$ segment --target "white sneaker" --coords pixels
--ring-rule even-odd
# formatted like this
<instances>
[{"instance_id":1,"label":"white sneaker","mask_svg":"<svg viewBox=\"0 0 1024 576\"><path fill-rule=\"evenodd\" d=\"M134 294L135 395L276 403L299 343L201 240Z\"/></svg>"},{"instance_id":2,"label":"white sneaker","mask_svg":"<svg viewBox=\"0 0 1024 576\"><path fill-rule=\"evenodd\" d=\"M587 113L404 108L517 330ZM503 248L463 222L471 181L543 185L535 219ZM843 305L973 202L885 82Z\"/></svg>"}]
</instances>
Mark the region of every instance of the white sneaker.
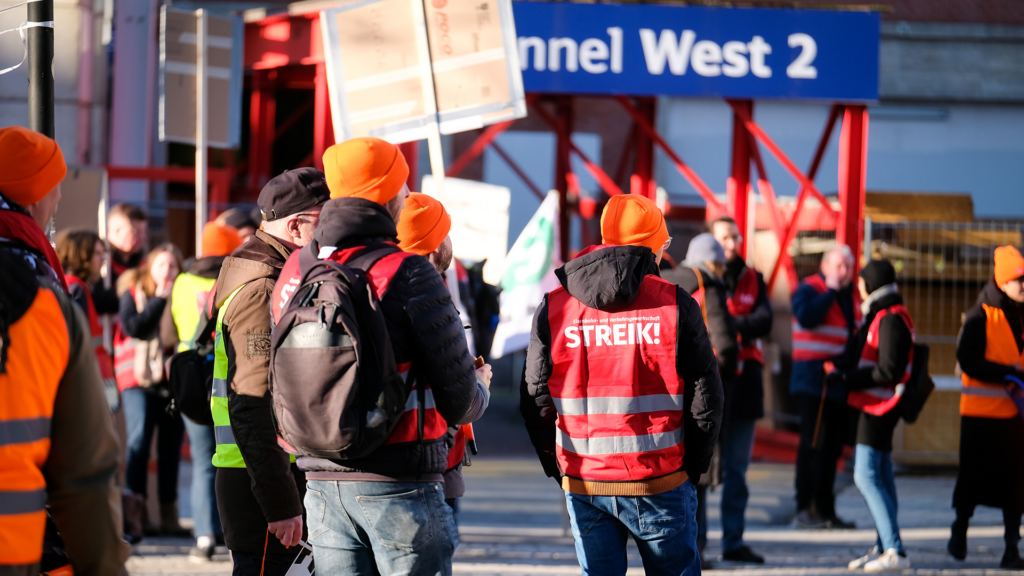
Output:
<instances>
[{"instance_id":1,"label":"white sneaker","mask_svg":"<svg viewBox=\"0 0 1024 576\"><path fill-rule=\"evenodd\" d=\"M860 570L868 563L878 558L881 554L878 546L874 546L868 551L866 555L852 561L848 565L849 570Z\"/></svg>"},{"instance_id":2,"label":"white sneaker","mask_svg":"<svg viewBox=\"0 0 1024 576\"><path fill-rule=\"evenodd\" d=\"M909 568L911 564L908 557L900 556L895 549L889 549L878 558L869 562L864 565L864 571L870 573L893 571L897 571Z\"/></svg>"}]
</instances>

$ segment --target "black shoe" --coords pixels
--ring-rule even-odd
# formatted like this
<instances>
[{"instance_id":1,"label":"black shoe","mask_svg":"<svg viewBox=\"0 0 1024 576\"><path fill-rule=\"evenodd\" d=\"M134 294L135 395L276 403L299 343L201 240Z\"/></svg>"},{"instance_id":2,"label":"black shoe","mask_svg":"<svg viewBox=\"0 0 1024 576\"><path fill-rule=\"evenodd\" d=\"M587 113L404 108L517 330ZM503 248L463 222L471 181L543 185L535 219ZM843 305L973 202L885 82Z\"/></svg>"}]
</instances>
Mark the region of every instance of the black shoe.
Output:
<instances>
[{"instance_id":1,"label":"black shoe","mask_svg":"<svg viewBox=\"0 0 1024 576\"><path fill-rule=\"evenodd\" d=\"M749 546L745 545L733 550L723 552L722 559L726 561L748 563L759 564L763 564L765 561L763 557L753 552Z\"/></svg>"},{"instance_id":2,"label":"black shoe","mask_svg":"<svg viewBox=\"0 0 1024 576\"><path fill-rule=\"evenodd\" d=\"M713 565L711 561L702 556L700 559L701 569L702 571L713 570Z\"/></svg>"},{"instance_id":3,"label":"black shoe","mask_svg":"<svg viewBox=\"0 0 1024 576\"><path fill-rule=\"evenodd\" d=\"M1005 552L1000 564L1000 568L1015 570L1024 570L1024 559L1022 559L1015 545L1014 547L1008 547Z\"/></svg>"},{"instance_id":4,"label":"black shoe","mask_svg":"<svg viewBox=\"0 0 1024 576\"><path fill-rule=\"evenodd\" d=\"M820 517L817 513L810 509L806 509L804 510L798 511L795 518L797 527L803 529L822 529L826 528L826 521Z\"/></svg>"},{"instance_id":5,"label":"black shoe","mask_svg":"<svg viewBox=\"0 0 1024 576\"><path fill-rule=\"evenodd\" d=\"M955 524L951 531L951 537L947 545L947 550L952 557L959 561L965 560L967 553L967 539L966 530L961 531L957 530Z\"/></svg>"},{"instance_id":6,"label":"black shoe","mask_svg":"<svg viewBox=\"0 0 1024 576\"><path fill-rule=\"evenodd\" d=\"M211 561L215 550L215 546L205 546L201 547L197 545L191 548L189 554L189 561L194 563L203 564L207 563Z\"/></svg>"},{"instance_id":7,"label":"black shoe","mask_svg":"<svg viewBox=\"0 0 1024 576\"><path fill-rule=\"evenodd\" d=\"M856 522L848 522L841 519L837 516L833 516L826 520L826 528L833 530L851 530L856 529Z\"/></svg>"}]
</instances>

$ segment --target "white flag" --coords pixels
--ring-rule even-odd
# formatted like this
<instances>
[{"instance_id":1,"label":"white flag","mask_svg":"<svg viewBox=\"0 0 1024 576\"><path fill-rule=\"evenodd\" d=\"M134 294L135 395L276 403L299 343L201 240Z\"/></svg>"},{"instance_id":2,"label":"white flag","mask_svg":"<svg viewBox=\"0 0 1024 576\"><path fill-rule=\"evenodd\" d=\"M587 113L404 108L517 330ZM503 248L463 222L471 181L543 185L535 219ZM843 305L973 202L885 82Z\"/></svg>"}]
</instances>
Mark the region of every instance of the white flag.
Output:
<instances>
[{"instance_id":1,"label":"white flag","mask_svg":"<svg viewBox=\"0 0 1024 576\"><path fill-rule=\"evenodd\" d=\"M557 249L559 236L558 213L558 196L556 192L550 192L519 236L505 259L505 270L501 279L500 316L492 347L491 356L496 358L528 347L534 314L544 295L559 285L554 272L562 263Z\"/></svg>"}]
</instances>

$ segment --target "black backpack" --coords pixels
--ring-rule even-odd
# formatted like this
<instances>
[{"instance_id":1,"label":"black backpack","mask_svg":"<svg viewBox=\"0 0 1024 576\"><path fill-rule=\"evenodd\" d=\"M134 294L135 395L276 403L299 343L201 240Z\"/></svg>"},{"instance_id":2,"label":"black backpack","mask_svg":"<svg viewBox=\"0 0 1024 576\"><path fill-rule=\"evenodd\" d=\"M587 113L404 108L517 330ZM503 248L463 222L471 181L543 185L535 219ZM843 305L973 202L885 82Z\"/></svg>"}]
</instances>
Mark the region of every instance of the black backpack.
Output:
<instances>
[{"instance_id":1,"label":"black backpack","mask_svg":"<svg viewBox=\"0 0 1024 576\"><path fill-rule=\"evenodd\" d=\"M926 344L913 344L914 355L910 378L906 384L899 402L902 418L909 424L916 422L927 400L935 386L928 372L928 366L930 350Z\"/></svg>"},{"instance_id":2,"label":"black backpack","mask_svg":"<svg viewBox=\"0 0 1024 576\"><path fill-rule=\"evenodd\" d=\"M400 376L380 306L365 274L379 259L397 250L392 244L369 245L343 264L318 259L313 243L300 250L299 261L301 279L295 292L285 307L271 338L270 384L279 436L296 452L306 456L338 460L355 459L369 455L387 440L404 412L409 385Z\"/></svg>"},{"instance_id":3,"label":"black backpack","mask_svg":"<svg viewBox=\"0 0 1024 576\"><path fill-rule=\"evenodd\" d=\"M169 384L175 408L183 415L196 424L214 426L211 408L212 385L214 370L215 342L213 337L216 325L216 310L213 317L207 314L205 305L195 337L195 344L193 349L175 353L168 362ZM213 298L216 290L211 290L209 298Z\"/></svg>"}]
</instances>

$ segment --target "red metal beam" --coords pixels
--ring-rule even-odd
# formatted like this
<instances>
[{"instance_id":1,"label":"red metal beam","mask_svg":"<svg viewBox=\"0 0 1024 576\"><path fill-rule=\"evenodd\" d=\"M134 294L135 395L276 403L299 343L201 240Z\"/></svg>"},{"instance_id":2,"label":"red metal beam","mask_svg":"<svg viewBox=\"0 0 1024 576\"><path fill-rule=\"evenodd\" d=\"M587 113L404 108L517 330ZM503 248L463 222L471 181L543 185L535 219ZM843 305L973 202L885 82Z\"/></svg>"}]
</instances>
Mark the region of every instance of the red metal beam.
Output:
<instances>
[{"instance_id":1,"label":"red metal beam","mask_svg":"<svg viewBox=\"0 0 1024 576\"><path fill-rule=\"evenodd\" d=\"M741 118L734 113L733 118L731 173L727 181L727 201L728 213L736 222L741 235L746 236L748 228L750 171L751 156L750 151L750 137ZM745 239L737 249L740 257L745 259L747 254L747 245L753 238ZM738 102L752 118L753 112L753 101L746 100Z\"/></svg>"},{"instance_id":2,"label":"red metal beam","mask_svg":"<svg viewBox=\"0 0 1024 576\"><path fill-rule=\"evenodd\" d=\"M446 177L456 177L474 160L502 133L512 126L515 120L508 121L494 124L485 129L466 151L461 154L451 165L446 172Z\"/></svg>"},{"instance_id":3,"label":"red metal beam","mask_svg":"<svg viewBox=\"0 0 1024 576\"><path fill-rule=\"evenodd\" d=\"M574 146L572 140L574 108L573 98L569 96L560 96L555 99L557 120L552 118L538 105L533 107L555 131L557 142L556 146L555 179L554 186L559 196L559 252L562 262L569 262L570 252L571 214L568 198L569 176L572 170L571 165L571 151Z\"/></svg>"},{"instance_id":4,"label":"red metal beam","mask_svg":"<svg viewBox=\"0 0 1024 576\"><path fill-rule=\"evenodd\" d=\"M854 255L853 274L857 274L860 264L860 257L863 234L865 195L868 129L869 119L866 105L849 105L845 109L840 136L839 165L839 197L841 208L836 237L837 243L844 244L850 247Z\"/></svg>"},{"instance_id":5,"label":"red metal beam","mask_svg":"<svg viewBox=\"0 0 1024 576\"><path fill-rule=\"evenodd\" d=\"M568 149L577 155L583 163L588 172L597 182L600 187L610 196L623 194L622 190L615 183L599 166L592 162L564 132L559 123L547 112L540 105L532 105L533 109L540 118L554 130L558 138L563 138Z\"/></svg>"},{"instance_id":6,"label":"red metal beam","mask_svg":"<svg viewBox=\"0 0 1024 576\"><path fill-rule=\"evenodd\" d=\"M276 104L275 83L277 70L253 71L250 117L249 174L249 187L255 190L261 189L271 176L273 156L273 138L275 133L276 115Z\"/></svg>"},{"instance_id":7,"label":"red metal beam","mask_svg":"<svg viewBox=\"0 0 1024 576\"><path fill-rule=\"evenodd\" d=\"M681 159L651 125L647 123L642 114L634 108L625 96L615 96L616 101L626 110L637 124L671 159L677 169L687 181L709 205L713 206L718 211L725 211L725 206L714 194L710 189L689 166L684 163Z\"/></svg>"},{"instance_id":8,"label":"red metal beam","mask_svg":"<svg viewBox=\"0 0 1024 576\"><path fill-rule=\"evenodd\" d=\"M656 194L653 176L654 142L644 130L636 130L634 135L633 144L635 150L634 173L631 179L631 193L642 195L654 201ZM636 98L635 108L644 118L647 124L652 126L655 122L656 106L656 98Z\"/></svg>"},{"instance_id":9,"label":"red metal beam","mask_svg":"<svg viewBox=\"0 0 1024 576\"><path fill-rule=\"evenodd\" d=\"M506 163L540 201L545 200L545 195L540 189L519 166L503 148L496 142L491 142L491 147Z\"/></svg>"},{"instance_id":10,"label":"red metal beam","mask_svg":"<svg viewBox=\"0 0 1024 576\"><path fill-rule=\"evenodd\" d=\"M314 136L313 165L319 170L323 171L323 155L327 148L334 143L334 134L328 92L326 68L325 63L316 64L314 104Z\"/></svg>"},{"instance_id":11,"label":"red metal beam","mask_svg":"<svg viewBox=\"0 0 1024 576\"><path fill-rule=\"evenodd\" d=\"M397 145L406 160L409 170L409 174L407 178L407 185L411 191L416 191L420 188L418 170L418 158L420 141L413 141Z\"/></svg>"}]
</instances>

